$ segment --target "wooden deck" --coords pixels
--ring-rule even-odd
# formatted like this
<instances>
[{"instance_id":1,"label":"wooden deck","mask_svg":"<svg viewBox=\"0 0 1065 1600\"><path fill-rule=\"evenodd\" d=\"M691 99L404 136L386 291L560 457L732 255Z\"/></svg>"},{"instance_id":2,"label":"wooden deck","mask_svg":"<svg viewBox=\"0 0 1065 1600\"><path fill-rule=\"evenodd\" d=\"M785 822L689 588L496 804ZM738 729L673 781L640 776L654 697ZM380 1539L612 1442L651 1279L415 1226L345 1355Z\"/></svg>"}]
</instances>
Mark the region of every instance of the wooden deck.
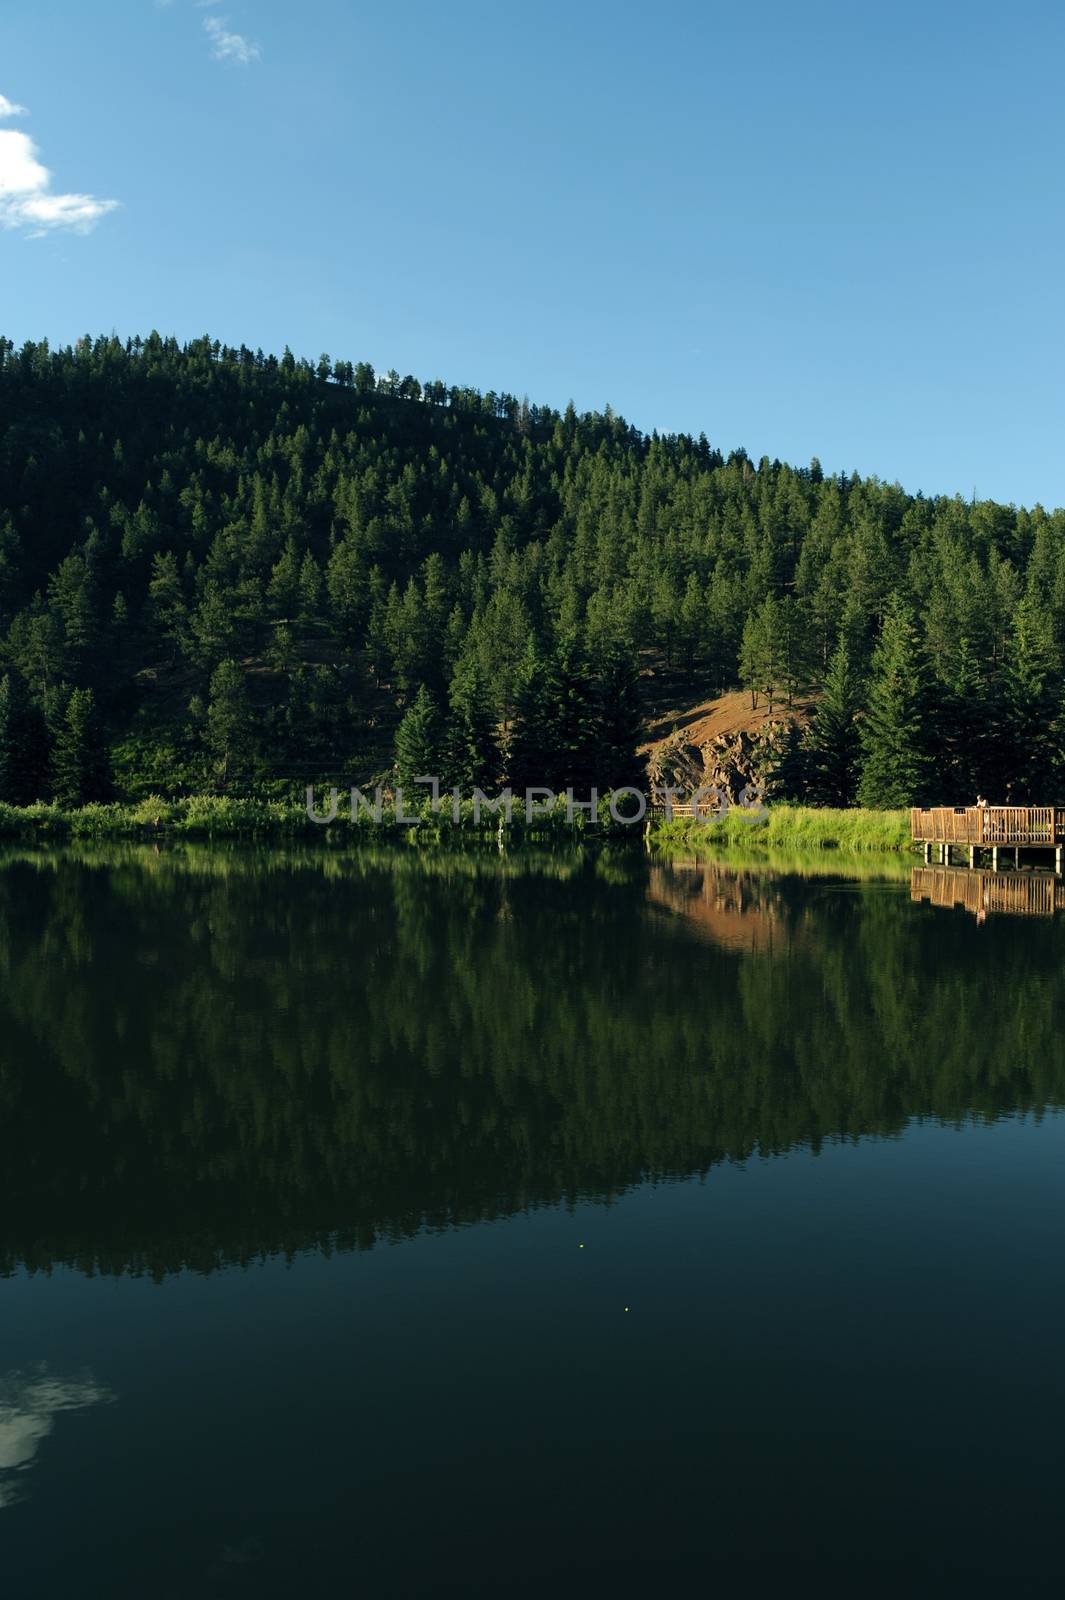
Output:
<instances>
[{"instance_id":1,"label":"wooden deck","mask_svg":"<svg viewBox=\"0 0 1065 1600\"><path fill-rule=\"evenodd\" d=\"M964 844L984 848L1015 846L1053 848L1065 843L1065 807L973 806L961 807L912 808L911 813L911 834L915 842L942 844Z\"/></svg>"},{"instance_id":2,"label":"wooden deck","mask_svg":"<svg viewBox=\"0 0 1065 1600\"><path fill-rule=\"evenodd\" d=\"M989 914L1007 914L1048 917L1065 910L1065 881L1047 872L1000 873L933 865L913 867L910 898L915 902L926 902L938 907L964 909L982 921Z\"/></svg>"}]
</instances>

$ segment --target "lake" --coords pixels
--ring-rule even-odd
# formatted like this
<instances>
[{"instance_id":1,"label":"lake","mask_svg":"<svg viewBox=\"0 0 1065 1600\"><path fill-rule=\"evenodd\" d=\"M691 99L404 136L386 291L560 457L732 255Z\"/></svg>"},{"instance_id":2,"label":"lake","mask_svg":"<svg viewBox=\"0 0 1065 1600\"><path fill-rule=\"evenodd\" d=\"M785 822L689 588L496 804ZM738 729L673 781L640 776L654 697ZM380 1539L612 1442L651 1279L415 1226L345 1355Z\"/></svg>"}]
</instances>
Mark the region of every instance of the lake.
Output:
<instances>
[{"instance_id":1,"label":"lake","mask_svg":"<svg viewBox=\"0 0 1065 1600\"><path fill-rule=\"evenodd\" d=\"M1025 908L966 901L965 875L918 882L906 861L868 866L657 861L635 848L537 855L59 847L0 856L0 1531L6 1594L28 1597L675 1595L699 1592L966 1595L1061 1593L1065 1360L1065 914L1051 891Z\"/></svg>"}]
</instances>

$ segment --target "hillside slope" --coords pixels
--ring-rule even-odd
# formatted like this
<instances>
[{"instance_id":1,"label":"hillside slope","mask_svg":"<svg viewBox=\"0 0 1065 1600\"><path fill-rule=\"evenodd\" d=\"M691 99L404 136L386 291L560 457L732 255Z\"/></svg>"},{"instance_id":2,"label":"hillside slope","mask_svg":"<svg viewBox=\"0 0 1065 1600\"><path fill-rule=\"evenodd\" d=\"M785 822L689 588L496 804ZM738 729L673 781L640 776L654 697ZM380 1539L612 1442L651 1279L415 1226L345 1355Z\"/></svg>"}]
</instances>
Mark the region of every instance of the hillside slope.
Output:
<instances>
[{"instance_id":1,"label":"hillside slope","mask_svg":"<svg viewBox=\"0 0 1065 1600\"><path fill-rule=\"evenodd\" d=\"M1065 514L920 497L883 482L718 452L704 437L642 435L611 413L580 415L323 358L315 364L200 340L184 346L154 334L142 341L82 340L75 349L0 346L0 798L260 787L313 778L365 779L390 767L402 718L411 759L434 761L457 781L549 765L553 779L630 771L636 742L659 743L682 717L694 742L758 726L729 692L743 681L780 697L818 692L838 647L845 646L859 711L893 674L907 689L882 726L881 751L849 759L843 784L882 790L885 804L935 778L964 788L1032 784L1057 761L1065 647Z\"/></svg>"}]
</instances>

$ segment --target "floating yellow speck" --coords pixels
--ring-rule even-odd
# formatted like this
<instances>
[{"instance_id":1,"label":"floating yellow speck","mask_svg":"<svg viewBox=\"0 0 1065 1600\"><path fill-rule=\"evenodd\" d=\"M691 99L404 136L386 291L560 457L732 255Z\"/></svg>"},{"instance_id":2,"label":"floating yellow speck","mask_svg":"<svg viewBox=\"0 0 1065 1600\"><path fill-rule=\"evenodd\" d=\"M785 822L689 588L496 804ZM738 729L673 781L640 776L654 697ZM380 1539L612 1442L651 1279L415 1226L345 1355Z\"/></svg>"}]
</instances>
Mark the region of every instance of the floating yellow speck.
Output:
<instances>
[{"instance_id":1,"label":"floating yellow speck","mask_svg":"<svg viewBox=\"0 0 1065 1600\"><path fill-rule=\"evenodd\" d=\"M626 1313L629 1312L630 1307L626 1306L625 1305L624 1310Z\"/></svg>"},{"instance_id":2,"label":"floating yellow speck","mask_svg":"<svg viewBox=\"0 0 1065 1600\"><path fill-rule=\"evenodd\" d=\"M584 1244L580 1242L579 1247L580 1248L584 1249Z\"/></svg>"}]
</instances>

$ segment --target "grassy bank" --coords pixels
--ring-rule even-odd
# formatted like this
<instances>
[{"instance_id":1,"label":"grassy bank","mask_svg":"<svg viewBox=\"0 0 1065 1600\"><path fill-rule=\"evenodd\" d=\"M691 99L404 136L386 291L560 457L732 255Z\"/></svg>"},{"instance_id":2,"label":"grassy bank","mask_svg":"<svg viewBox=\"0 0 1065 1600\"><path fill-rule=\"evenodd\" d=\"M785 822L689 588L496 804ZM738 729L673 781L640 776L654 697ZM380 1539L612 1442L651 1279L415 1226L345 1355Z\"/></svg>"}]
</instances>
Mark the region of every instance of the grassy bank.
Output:
<instances>
[{"instance_id":1,"label":"grassy bank","mask_svg":"<svg viewBox=\"0 0 1065 1600\"><path fill-rule=\"evenodd\" d=\"M399 823L386 806L380 821L361 809L355 821L342 798L336 819L327 825L310 820L304 798L279 799L202 795L173 800L152 796L135 803L98 803L70 809L44 802L20 808L0 802L0 836L15 838L111 838L146 839L179 836L193 838L300 839L311 842L340 837L361 840L409 840L428 845L468 839L495 839L501 820L485 810L475 818L472 802L463 802L457 820L448 808L434 814L427 805L416 811L407 803L407 813L418 821ZM511 840L562 841L584 836L590 825L582 812L569 819L564 800L528 821L517 803L506 826L506 837ZM605 802L602 811L611 833L638 838L642 830L609 824ZM317 805L326 804L325 791L319 791Z\"/></svg>"},{"instance_id":2,"label":"grassy bank","mask_svg":"<svg viewBox=\"0 0 1065 1600\"><path fill-rule=\"evenodd\" d=\"M173 835L194 838L322 839L339 836L383 840L404 837L418 844L434 845L466 839L495 839L500 819L485 813L475 820L472 805L464 803L457 821L448 811L420 813L417 825L400 824L386 811L380 822L362 812L354 823L344 808L327 828L309 820L303 801L204 795L172 800L150 797L135 804L95 804L73 809L41 803L21 808L0 803L0 837L148 839ZM729 845L790 850L899 851L909 846L909 818L903 811L832 810L773 805L764 819L753 820L740 809L712 822L683 819L653 821L649 833L654 847L680 846L688 850ZM519 805L504 830L507 840L563 841L589 835L590 824L583 812L570 819L561 800L552 811L527 821ZM611 822L604 802L595 832L635 842L644 836L644 824L625 826Z\"/></svg>"},{"instance_id":3,"label":"grassy bank","mask_svg":"<svg viewBox=\"0 0 1065 1600\"><path fill-rule=\"evenodd\" d=\"M652 828L653 842L659 846L682 846L686 849L718 847L722 844L785 850L902 851L911 845L909 812L819 808L776 805L768 807L765 818L753 819L738 808L711 822L683 818L657 821Z\"/></svg>"},{"instance_id":4,"label":"grassy bank","mask_svg":"<svg viewBox=\"0 0 1065 1600\"><path fill-rule=\"evenodd\" d=\"M167 835L245 837L289 835L311 827L306 815L289 802L212 796L197 796L171 801L152 796L135 804L99 803L73 808L43 802L23 807L0 804L0 835L11 837L60 837L140 838Z\"/></svg>"}]
</instances>

